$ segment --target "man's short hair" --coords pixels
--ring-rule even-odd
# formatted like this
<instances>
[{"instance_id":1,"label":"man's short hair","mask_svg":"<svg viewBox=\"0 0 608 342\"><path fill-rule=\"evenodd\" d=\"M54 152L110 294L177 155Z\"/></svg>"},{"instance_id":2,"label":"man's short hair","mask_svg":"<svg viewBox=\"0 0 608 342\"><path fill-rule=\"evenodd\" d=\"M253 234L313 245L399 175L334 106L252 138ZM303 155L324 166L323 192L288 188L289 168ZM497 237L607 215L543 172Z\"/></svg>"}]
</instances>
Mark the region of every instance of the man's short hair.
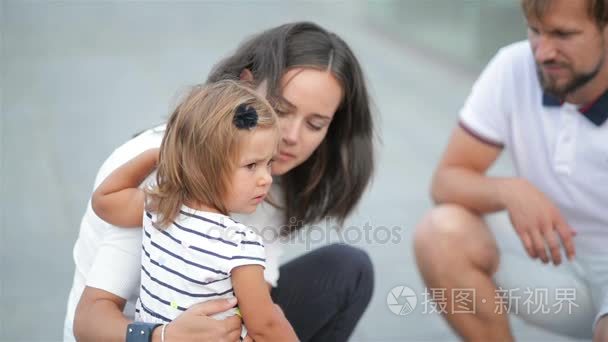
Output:
<instances>
[{"instance_id":1,"label":"man's short hair","mask_svg":"<svg viewBox=\"0 0 608 342\"><path fill-rule=\"evenodd\" d=\"M603 28L608 22L608 0L586 0L589 17L593 19L600 28ZM546 13L554 0L521 0L521 4L524 14L528 17L542 18Z\"/></svg>"}]
</instances>

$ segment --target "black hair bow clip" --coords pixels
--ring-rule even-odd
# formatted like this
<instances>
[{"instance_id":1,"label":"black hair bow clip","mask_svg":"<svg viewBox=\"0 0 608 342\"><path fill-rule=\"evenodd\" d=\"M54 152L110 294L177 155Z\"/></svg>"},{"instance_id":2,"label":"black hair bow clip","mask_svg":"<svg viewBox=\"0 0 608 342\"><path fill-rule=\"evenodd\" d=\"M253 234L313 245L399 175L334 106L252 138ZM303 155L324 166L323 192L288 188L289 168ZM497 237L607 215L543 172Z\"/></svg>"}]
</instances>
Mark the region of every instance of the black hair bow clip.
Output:
<instances>
[{"instance_id":1,"label":"black hair bow clip","mask_svg":"<svg viewBox=\"0 0 608 342\"><path fill-rule=\"evenodd\" d=\"M251 106L245 104L240 104L237 108L233 120L234 125L239 129L251 129L257 126L258 119L258 115L256 110Z\"/></svg>"}]
</instances>

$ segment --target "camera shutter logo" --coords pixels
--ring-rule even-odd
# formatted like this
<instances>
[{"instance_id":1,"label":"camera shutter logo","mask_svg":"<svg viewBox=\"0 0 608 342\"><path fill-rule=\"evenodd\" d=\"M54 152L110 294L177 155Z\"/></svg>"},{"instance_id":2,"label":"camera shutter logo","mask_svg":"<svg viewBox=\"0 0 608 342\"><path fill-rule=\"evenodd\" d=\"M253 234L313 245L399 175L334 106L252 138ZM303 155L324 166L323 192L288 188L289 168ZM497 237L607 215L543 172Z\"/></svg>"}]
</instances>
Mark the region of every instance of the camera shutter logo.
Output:
<instances>
[{"instance_id":1,"label":"camera shutter logo","mask_svg":"<svg viewBox=\"0 0 608 342\"><path fill-rule=\"evenodd\" d=\"M392 312L397 315L403 316L407 315L412 312L416 308L417 302L417 296L415 292L410 288L406 286L396 286L390 290L387 296L386 302L389 309Z\"/></svg>"}]
</instances>

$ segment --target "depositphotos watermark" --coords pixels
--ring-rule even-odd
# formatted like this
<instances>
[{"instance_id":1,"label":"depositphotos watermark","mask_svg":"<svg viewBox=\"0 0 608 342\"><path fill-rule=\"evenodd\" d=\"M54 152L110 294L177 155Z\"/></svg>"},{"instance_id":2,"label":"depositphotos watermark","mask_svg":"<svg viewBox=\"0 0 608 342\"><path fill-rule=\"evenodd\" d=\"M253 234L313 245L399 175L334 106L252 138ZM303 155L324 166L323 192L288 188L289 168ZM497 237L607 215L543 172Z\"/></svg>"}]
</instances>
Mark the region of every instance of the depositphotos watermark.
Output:
<instances>
[{"instance_id":1,"label":"depositphotos watermark","mask_svg":"<svg viewBox=\"0 0 608 342\"><path fill-rule=\"evenodd\" d=\"M480 298L476 294L476 288L425 288L420 295L421 314L476 314L477 306L493 302L495 314L515 314L524 313L528 315L537 314L557 314L564 313L571 314L580 306L576 302L576 288L556 288L552 289L544 288L517 288L509 289L497 288L492 298ZM419 301L419 297L413 289L404 285L394 286L387 294L386 301L387 308L396 315L405 316L415 311Z\"/></svg>"},{"instance_id":2,"label":"depositphotos watermark","mask_svg":"<svg viewBox=\"0 0 608 342\"><path fill-rule=\"evenodd\" d=\"M359 243L383 245L392 244L400 244L403 239L404 228L397 226L392 226L374 225L369 222L365 222L360 225L352 225L340 226L328 219L320 223L305 226L299 231L286 236L279 234L276 228L270 227L265 227L261 232L262 238L266 241L274 241L278 240L283 243L305 244L307 248L314 244L323 243L327 244L332 243L340 243L355 244Z\"/></svg>"},{"instance_id":3,"label":"depositphotos watermark","mask_svg":"<svg viewBox=\"0 0 608 342\"><path fill-rule=\"evenodd\" d=\"M330 219L327 219L319 223L303 226L299 231L285 235L280 232L288 227L286 226L268 226L251 228L249 233L256 234L262 239L264 243L272 243L279 242L283 244L304 244L307 250L316 244L342 243L351 244L363 243L384 245L389 244L400 244L403 240L404 227L394 226L374 225L370 222L366 222L360 225L350 225L340 226ZM229 241L237 239L243 230L242 226L235 226L226 220L222 220L209 227L205 232L205 235L217 241ZM295 220L290 222L292 224L296 223Z\"/></svg>"}]
</instances>

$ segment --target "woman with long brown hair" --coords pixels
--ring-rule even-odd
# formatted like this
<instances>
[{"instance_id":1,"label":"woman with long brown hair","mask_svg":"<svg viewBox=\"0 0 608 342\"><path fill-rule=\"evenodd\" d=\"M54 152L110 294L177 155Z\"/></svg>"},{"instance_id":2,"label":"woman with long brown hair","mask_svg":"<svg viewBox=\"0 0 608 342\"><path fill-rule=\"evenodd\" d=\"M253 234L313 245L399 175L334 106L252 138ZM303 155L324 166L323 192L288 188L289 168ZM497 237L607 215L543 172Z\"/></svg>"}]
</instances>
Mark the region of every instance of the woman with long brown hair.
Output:
<instances>
[{"instance_id":1,"label":"woman with long brown hair","mask_svg":"<svg viewBox=\"0 0 608 342\"><path fill-rule=\"evenodd\" d=\"M270 29L247 40L234 53L215 66L208 79L209 83L227 79L247 80L260 92L265 94L279 116L280 141L279 150L272 167L274 180L269 201L261 205L253 215L240 217L239 221L260 230L265 240L267 262L265 274L274 302L280 307L302 341L346 341L351 334L370 301L373 290L373 268L368 255L362 250L342 244L326 246L299 257L279 267L281 248L279 236L291 233L328 218L343 222L357 205L372 176L374 163L373 152L374 131L373 116L362 70L356 58L346 43L336 35L312 23L292 23ZM74 250L76 269L74 283L69 299L65 330L66 339L71 339L72 321L76 337L81 340L98 339L123 340L130 321L121 311L139 289L139 277L141 233L139 229L120 229L105 223L96 216L89 206L82 221L80 234ZM217 322L205 316L224 310L235 303L212 303L203 307L194 306L166 327L168 341L179 338L199 340L237 340L241 321L228 320ZM116 150L101 168L96 180L96 186L114 169L143 151L161 145L164 127L157 127L138 136ZM159 332L152 327L140 327L153 339L159 338Z\"/></svg>"}]
</instances>

